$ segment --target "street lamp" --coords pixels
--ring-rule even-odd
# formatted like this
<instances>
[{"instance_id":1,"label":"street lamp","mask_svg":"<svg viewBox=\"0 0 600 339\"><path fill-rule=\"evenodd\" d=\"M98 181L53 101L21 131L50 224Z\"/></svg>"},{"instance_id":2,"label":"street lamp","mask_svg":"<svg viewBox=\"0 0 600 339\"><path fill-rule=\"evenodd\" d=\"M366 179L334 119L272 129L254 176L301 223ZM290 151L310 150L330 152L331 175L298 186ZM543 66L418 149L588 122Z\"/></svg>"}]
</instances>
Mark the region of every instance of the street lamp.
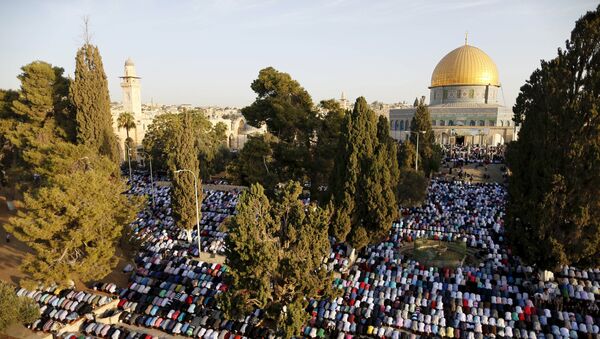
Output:
<instances>
[{"instance_id":1,"label":"street lamp","mask_svg":"<svg viewBox=\"0 0 600 339\"><path fill-rule=\"evenodd\" d=\"M145 154L148 158L150 166L150 174L152 193L152 200L153 208L155 205L155 192L156 194L153 178L152 162L152 158L150 154L149 153L145 151L143 151L139 152Z\"/></svg>"},{"instance_id":2,"label":"street lamp","mask_svg":"<svg viewBox=\"0 0 600 339\"><path fill-rule=\"evenodd\" d=\"M125 146L127 150L128 165L129 169L130 185L133 185L132 174L131 161L130 157L131 149L129 146L130 145L125 144Z\"/></svg>"},{"instance_id":3,"label":"street lamp","mask_svg":"<svg viewBox=\"0 0 600 339\"><path fill-rule=\"evenodd\" d=\"M183 172L187 172L191 173L194 178L195 197L196 211L196 219L198 238L198 248L199 252L198 256L200 257L201 249L201 239L199 223L199 213L198 192L198 179L196 174L192 171L188 169L180 169L182 170L177 170L173 173L177 174Z\"/></svg>"},{"instance_id":4,"label":"street lamp","mask_svg":"<svg viewBox=\"0 0 600 339\"><path fill-rule=\"evenodd\" d=\"M420 134L424 134L428 131L409 131L409 133L414 133L417 135L416 144L415 164L415 171L419 172L418 171L418 167L419 151L419 138Z\"/></svg>"}]
</instances>

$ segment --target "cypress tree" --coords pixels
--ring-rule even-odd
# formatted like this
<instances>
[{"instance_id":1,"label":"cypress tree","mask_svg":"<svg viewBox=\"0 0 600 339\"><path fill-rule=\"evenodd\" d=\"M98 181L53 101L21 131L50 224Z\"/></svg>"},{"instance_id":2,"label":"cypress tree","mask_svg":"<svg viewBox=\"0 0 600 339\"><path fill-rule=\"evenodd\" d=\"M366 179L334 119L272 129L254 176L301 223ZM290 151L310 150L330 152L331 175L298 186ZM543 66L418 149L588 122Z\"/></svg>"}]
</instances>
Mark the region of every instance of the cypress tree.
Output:
<instances>
[{"instance_id":1,"label":"cypress tree","mask_svg":"<svg viewBox=\"0 0 600 339\"><path fill-rule=\"evenodd\" d=\"M77 52L76 61L75 77L70 89L70 98L76 112L77 129L77 141L99 151L100 154L105 155L116 162L119 158L118 144L113 130L107 79L100 54L97 47L86 42Z\"/></svg>"},{"instance_id":2,"label":"cypress tree","mask_svg":"<svg viewBox=\"0 0 600 339\"><path fill-rule=\"evenodd\" d=\"M411 123L411 132L410 140L415 146L417 142L417 133L419 133L419 146L418 144L420 168L424 171L426 176L428 176L432 173L438 171L441 161L441 150L438 145L435 144L435 137L432 129L431 120L428 108L423 102L419 102ZM426 133L420 133L424 131Z\"/></svg>"},{"instance_id":3,"label":"cypress tree","mask_svg":"<svg viewBox=\"0 0 600 339\"><path fill-rule=\"evenodd\" d=\"M556 59L541 62L541 67L533 72L527 83L523 86L513 109L516 123L520 125L519 139L510 144L507 151L507 162L512 174L509 178L509 194L506 223L507 233L516 253L526 261L545 269L555 269L562 265L576 265L581 268L600 266L600 73L600 52L598 48L600 41L600 5L596 10L589 12L577 21L564 50L559 49Z\"/></svg>"},{"instance_id":4,"label":"cypress tree","mask_svg":"<svg viewBox=\"0 0 600 339\"><path fill-rule=\"evenodd\" d=\"M305 311L309 298L320 298L331 292L332 275L322 264L322 260L330 254L330 247L328 236L329 212L313 204L307 207L298 199L303 189L297 182L288 182L281 187L275 198L270 201L259 184L252 185L249 191L244 193L238 205L238 213L233 217L228 225L230 235L226 238L227 264L231 269L230 281L231 289L221 297L220 301L229 318L238 318L246 315L257 307L265 311L266 324L273 324L279 334L287 338L300 334L301 327L310 319L310 314Z\"/></svg>"},{"instance_id":5,"label":"cypress tree","mask_svg":"<svg viewBox=\"0 0 600 339\"><path fill-rule=\"evenodd\" d=\"M176 120L173 138L173 146L169 161L169 166L170 170L173 175L172 200L173 216L178 226L187 232L188 241L192 241L191 233L196 224L196 201L194 185L194 176L188 172L184 172L174 173L178 170L191 170L199 180L199 168L198 153L195 144L194 131L192 117L190 113L184 113L182 121ZM198 200L200 204L202 200L202 194L201 183L198 181Z\"/></svg>"},{"instance_id":6,"label":"cypress tree","mask_svg":"<svg viewBox=\"0 0 600 339\"><path fill-rule=\"evenodd\" d=\"M389 231L392 222L398 215L398 209L395 195L398 182L398 170L396 160L396 150L387 139L386 133L388 124L385 118L379 123L375 114L369 107L365 99L361 97L356 100L352 113L347 115L342 130L339 150L331 186L333 201L335 208L332 225L332 232L340 242L347 240L355 247L360 249L369 243L377 241ZM394 156L390 158L392 151Z\"/></svg>"}]
</instances>

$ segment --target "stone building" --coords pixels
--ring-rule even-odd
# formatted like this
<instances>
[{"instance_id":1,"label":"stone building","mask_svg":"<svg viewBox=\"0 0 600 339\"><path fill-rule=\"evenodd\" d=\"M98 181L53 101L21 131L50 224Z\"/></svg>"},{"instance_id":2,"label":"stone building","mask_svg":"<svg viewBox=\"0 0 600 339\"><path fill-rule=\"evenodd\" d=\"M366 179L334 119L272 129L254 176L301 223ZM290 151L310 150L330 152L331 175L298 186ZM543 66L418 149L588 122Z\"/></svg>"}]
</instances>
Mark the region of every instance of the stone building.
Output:
<instances>
[{"instance_id":1,"label":"stone building","mask_svg":"<svg viewBox=\"0 0 600 339\"><path fill-rule=\"evenodd\" d=\"M455 49L442 58L435 68L431 77L429 109L433 129L436 141L441 144L474 144L494 146L512 141L516 138L516 129L512 120L513 116L512 110L501 105L499 99L502 95L497 67L491 58L484 52L478 48L467 44L466 38L465 45ZM409 108L391 109L389 115L391 136L398 140L405 140L409 138L411 121L416 110L415 106Z\"/></svg>"}]
</instances>

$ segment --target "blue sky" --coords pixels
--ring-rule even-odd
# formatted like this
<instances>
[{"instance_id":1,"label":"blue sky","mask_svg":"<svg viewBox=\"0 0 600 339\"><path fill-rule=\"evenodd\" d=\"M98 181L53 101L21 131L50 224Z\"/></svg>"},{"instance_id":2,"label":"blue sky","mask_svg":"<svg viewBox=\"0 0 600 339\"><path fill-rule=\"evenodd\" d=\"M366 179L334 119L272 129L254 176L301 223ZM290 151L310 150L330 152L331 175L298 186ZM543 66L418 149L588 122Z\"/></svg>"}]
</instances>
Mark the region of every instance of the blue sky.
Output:
<instances>
[{"instance_id":1,"label":"blue sky","mask_svg":"<svg viewBox=\"0 0 600 339\"><path fill-rule=\"evenodd\" d=\"M427 95L431 73L439 60L448 52L464 43L464 32L469 31L469 43L487 52L498 65L506 105L513 105L520 87L539 64L539 60L552 58L568 38L576 19L599 4L594 0L438 0L434 1L366 0L184 0L176 1L130 0L124 1L58 0L54 1L0 0L0 88L17 88L19 67L34 60L43 60L64 68L67 74L73 75L75 52L81 44L82 17L89 14L93 42L99 46L109 81L111 100L121 101L118 76L123 74L123 62L131 56L142 79L142 97L144 102L189 103L196 105L246 106L256 97L249 87L261 68L272 66L291 75L307 89L315 101L339 96L343 90L350 100L362 95L370 102L376 100L387 102L413 101L416 96Z\"/></svg>"}]
</instances>

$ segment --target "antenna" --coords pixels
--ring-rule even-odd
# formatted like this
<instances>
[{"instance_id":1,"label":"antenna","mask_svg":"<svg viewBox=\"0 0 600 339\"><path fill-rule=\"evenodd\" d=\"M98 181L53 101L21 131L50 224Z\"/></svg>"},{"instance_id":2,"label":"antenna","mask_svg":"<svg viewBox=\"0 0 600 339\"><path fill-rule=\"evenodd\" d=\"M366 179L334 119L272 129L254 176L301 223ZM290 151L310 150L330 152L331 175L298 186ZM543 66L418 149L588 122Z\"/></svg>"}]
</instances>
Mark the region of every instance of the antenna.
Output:
<instances>
[{"instance_id":1,"label":"antenna","mask_svg":"<svg viewBox=\"0 0 600 339\"><path fill-rule=\"evenodd\" d=\"M468 45L468 31L465 31L465 45Z\"/></svg>"}]
</instances>

